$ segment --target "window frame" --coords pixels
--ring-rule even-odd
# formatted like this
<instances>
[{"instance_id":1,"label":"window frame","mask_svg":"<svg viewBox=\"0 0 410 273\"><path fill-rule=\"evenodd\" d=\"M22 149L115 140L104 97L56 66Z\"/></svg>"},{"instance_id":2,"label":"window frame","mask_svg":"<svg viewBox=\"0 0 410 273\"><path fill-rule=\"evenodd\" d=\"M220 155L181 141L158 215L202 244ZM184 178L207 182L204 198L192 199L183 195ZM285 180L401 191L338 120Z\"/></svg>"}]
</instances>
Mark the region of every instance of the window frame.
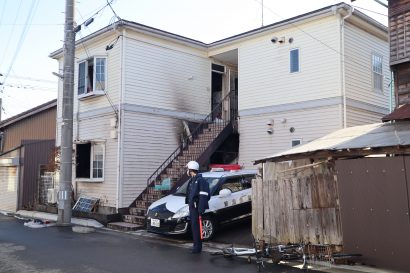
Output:
<instances>
[{"instance_id":1,"label":"window frame","mask_svg":"<svg viewBox=\"0 0 410 273\"><path fill-rule=\"evenodd\" d=\"M383 57L382 55L375 52L372 52L371 57L371 62L372 80L372 87L374 91L376 91L383 92L384 88L383 83L384 79L383 70ZM380 72L377 72L375 68L375 60L377 57L380 61ZM376 74L378 76L380 76L380 88L377 87L375 82L376 78Z\"/></svg>"},{"instance_id":2,"label":"window frame","mask_svg":"<svg viewBox=\"0 0 410 273\"><path fill-rule=\"evenodd\" d=\"M290 74L299 73L301 71L300 66L300 48L291 48L289 51L289 72ZM297 69L296 71L292 71L292 52L295 52L293 51L297 51Z\"/></svg>"},{"instance_id":3,"label":"window frame","mask_svg":"<svg viewBox=\"0 0 410 273\"><path fill-rule=\"evenodd\" d=\"M302 139L300 138L293 138L295 139L291 139L291 145L290 143L291 148L297 147L298 146L302 144ZM299 141L299 144L295 145L293 145L294 140L295 141Z\"/></svg>"},{"instance_id":4,"label":"window frame","mask_svg":"<svg viewBox=\"0 0 410 273\"><path fill-rule=\"evenodd\" d=\"M89 141L87 142L82 142L76 143L76 151L77 149L77 145L85 144L90 143L90 159L88 165L89 163L89 177L75 177L75 180L81 182L103 182L105 178L106 155L105 150L106 152L105 144L107 144L103 141ZM101 145L102 149L102 177L93 177L94 164L94 150L96 145ZM76 173L75 171L75 175L77 175Z\"/></svg>"},{"instance_id":5,"label":"window frame","mask_svg":"<svg viewBox=\"0 0 410 273\"><path fill-rule=\"evenodd\" d=\"M107 56L99 55L95 55L89 58L85 59L84 59L78 62L77 79L77 94L79 99L84 98L91 96L95 96L104 95L107 87L107 74L108 60ZM100 90L96 90L97 83L96 78L97 80L97 59L104 59L104 88ZM88 91L88 85L87 81L89 77L88 72L88 64L92 59L93 65L92 86L92 90ZM83 79L84 92L80 94L79 92L80 82L80 65L85 63L84 76L85 77L81 77L82 80Z\"/></svg>"}]
</instances>

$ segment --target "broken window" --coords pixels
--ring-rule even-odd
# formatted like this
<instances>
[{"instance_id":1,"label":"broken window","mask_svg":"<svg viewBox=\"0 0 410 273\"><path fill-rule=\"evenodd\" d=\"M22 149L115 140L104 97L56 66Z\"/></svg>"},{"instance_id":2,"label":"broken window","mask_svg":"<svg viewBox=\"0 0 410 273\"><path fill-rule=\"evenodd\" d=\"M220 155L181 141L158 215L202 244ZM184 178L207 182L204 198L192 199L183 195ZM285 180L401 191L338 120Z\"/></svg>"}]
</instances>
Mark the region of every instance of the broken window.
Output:
<instances>
[{"instance_id":1,"label":"broken window","mask_svg":"<svg viewBox=\"0 0 410 273\"><path fill-rule=\"evenodd\" d=\"M78 95L83 95L89 93L100 92L104 92L106 88L106 57L93 57L79 63L78 76Z\"/></svg>"},{"instance_id":2,"label":"broken window","mask_svg":"<svg viewBox=\"0 0 410 273\"><path fill-rule=\"evenodd\" d=\"M76 144L76 178L101 179L103 179L104 175L104 144L98 143L86 143L82 144Z\"/></svg>"}]
</instances>

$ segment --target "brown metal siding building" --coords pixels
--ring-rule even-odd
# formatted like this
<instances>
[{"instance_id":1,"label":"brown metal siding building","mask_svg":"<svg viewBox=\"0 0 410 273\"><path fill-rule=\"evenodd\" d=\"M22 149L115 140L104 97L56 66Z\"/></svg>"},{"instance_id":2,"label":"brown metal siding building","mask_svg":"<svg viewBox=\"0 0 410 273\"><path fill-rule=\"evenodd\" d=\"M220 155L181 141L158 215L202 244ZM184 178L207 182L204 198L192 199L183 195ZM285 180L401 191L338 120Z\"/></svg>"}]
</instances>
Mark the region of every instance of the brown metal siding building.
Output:
<instances>
[{"instance_id":1,"label":"brown metal siding building","mask_svg":"<svg viewBox=\"0 0 410 273\"><path fill-rule=\"evenodd\" d=\"M0 130L3 136L2 143L2 153L13 149L21 145L23 140L54 140L56 135L56 100L53 100L8 119L0 122Z\"/></svg>"},{"instance_id":2,"label":"brown metal siding building","mask_svg":"<svg viewBox=\"0 0 410 273\"><path fill-rule=\"evenodd\" d=\"M35 203L38 190L38 181L40 174L41 167L47 165L49 162L55 146L56 124L56 100L53 100L15 116L1 122L0 123L1 149L0 154L0 210L13 211L32 208Z\"/></svg>"}]
</instances>

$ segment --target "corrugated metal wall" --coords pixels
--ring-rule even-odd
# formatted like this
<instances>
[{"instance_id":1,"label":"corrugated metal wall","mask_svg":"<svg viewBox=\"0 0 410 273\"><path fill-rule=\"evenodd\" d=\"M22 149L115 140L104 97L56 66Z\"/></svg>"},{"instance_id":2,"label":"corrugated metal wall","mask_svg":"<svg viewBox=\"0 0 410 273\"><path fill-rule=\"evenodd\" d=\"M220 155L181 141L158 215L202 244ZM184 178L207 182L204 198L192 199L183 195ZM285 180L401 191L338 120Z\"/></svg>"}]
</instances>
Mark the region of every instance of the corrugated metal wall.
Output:
<instances>
[{"instance_id":1,"label":"corrugated metal wall","mask_svg":"<svg viewBox=\"0 0 410 273\"><path fill-rule=\"evenodd\" d=\"M4 141L3 151L8 151L20 145L22 141L27 139L34 140L34 139L38 140L55 139L56 133L56 107L51 108L42 112L26 118L20 121L16 122L9 126L4 129L5 136Z\"/></svg>"},{"instance_id":2,"label":"corrugated metal wall","mask_svg":"<svg viewBox=\"0 0 410 273\"><path fill-rule=\"evenodd\" d=\"M338 160L336 163L341 211L344 251L348 253L359 253L363 255L363 262L369 264L387 268L408 271L410 267L409 253L410 239L410 222L409 209L410 183L408 179L410 175L410 157L399 156L384 158L366 158L351 160Z\"/></svg>"},{"instance_id":3,"label":"corrugated metal wall","mask_svg":"<svg viewBox=\"0 0 410 273\"><path fill-rule=\"evenodd\" d=\"M38 194L38 182L40 175L40 166L48 163L52 154L53 149L55 146L55 140L45 140L43 141L22 141L23 146L21 154L22 156L21 161L20 176L19 199L19 203L18 208L21 209L27 208L31 208L35 202Z\"/></svg>"}]
</instances>

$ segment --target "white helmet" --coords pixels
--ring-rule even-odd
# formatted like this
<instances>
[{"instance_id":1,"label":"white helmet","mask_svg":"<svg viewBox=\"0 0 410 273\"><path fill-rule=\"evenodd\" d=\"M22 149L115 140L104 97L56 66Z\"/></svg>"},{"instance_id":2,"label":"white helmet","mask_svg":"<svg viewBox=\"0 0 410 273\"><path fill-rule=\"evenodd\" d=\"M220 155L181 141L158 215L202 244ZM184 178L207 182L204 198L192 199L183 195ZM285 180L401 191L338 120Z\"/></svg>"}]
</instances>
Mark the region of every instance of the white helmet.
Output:
<instances>
[{"instance_id":1,"label":"white helmet","mask_svg":"<svg viewBox=\"0 0 410 273\"><path fill-rule=\"evenodd\" d=\"M187 163L186 167L191 170L195 170L197 171L199 170L199 166L198 162L194 161L191 161Z\"/></svg>"}]
</instances>

